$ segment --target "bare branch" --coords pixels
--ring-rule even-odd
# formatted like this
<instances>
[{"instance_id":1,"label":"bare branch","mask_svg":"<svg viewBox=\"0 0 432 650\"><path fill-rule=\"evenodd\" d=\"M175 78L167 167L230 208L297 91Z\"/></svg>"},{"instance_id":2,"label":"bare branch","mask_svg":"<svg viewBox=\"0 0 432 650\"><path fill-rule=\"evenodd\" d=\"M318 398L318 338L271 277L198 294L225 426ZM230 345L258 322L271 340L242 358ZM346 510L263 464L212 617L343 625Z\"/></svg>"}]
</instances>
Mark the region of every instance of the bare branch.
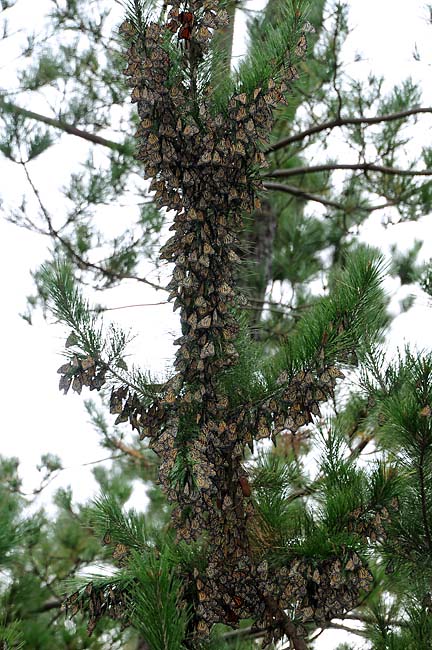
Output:
<instances>
[{"instance_id":1,"label":"bare branch","mask_svg":"<svg viewBox=\"0 0 432 650\"><path fill-rule=\"evenodd\" d=\"M151 307L160 305L169 304L167 300L154 303L140 303L114 307L99 307L90 311L94 311L98 313L109 311L125 309L140 307Z\"/></svg>"},{"instance_id":2,"label":"bare branch","mask_svg":"<svg viewBox=\"0 0 432 650\"><path fill-rule=\"evenodd\" d=\"M122 454L116 454L118 455L113 455L102 458L97 460L91 461L84 463L82 463L82 467L87 466L98 464L102 462L105 462L109 460L116 460L122 457L124 455ZM69 468L63 468L66 469L71 469Z\"/></svg>"},{"instance_id":3,"label":"bare branch","mask_svg":"<svg viewBox=\"0 0 432 650\"><path fill-rule=\"evenodd\" d=\"M369 213L370 212L390 207L396 206L399 201L391 201L373 206L359 205L349 207L338 202L326 199L318 195L307 192L295 186L267 181L263 183L263 187L269 190L280 191L308 200L320 203L326 206L335 208L345 212L364 211Z\"/></svg>"},{"instance_id":4,"label":"bare branch","mask_svg":"<svg viewBox=\"0 0 432 650\"><path fill-rule=\"evenodd\" d=\"M227 641L234 639L240 639L246 637L249 639L257 639L263 637L265 634L265 630L252 631L252 627L250 625L249 627L236 629L225 633L221 636L222 640Z\"/></svg>"},{"instance_id":5,"label":"bare branch","mask_svg":"<svg viewBox=\"0 0 432 650\"><path fill-rule=\"evenodd\" d=\"M314 126L301 132L283 139L267 148L264 153L270 153L276 151L293 143L301 141L307 137L321 132L326 130L330 130L339 127L362 124L366 125L371 125L383 122L396 120L422 113L432 113L432 107L418 107L395 113L369 118L364 117L356 118L337 118Z\"/></svg>"},{"instance_id":6,"label":"bare branch","mask_svg":"<svg viewBox=\"0 0 432 650\"><path fill-rule=\"evenodd\" d=\"M366 634L364 630L353 628L340 624L333 622L331 622L328 626L328 628L346 631L346 632L354 634L358 636L365 637L366 637Z\"/></svg>"},{"instance_id":7,"label":"bare branch","mask_svg":"<svg viewBox=\"0 0 432 650\"><path fill-rule=\"evenodd\" d=\"M264 182L262 186L266 189L285 192L303 199L309 200L320 203L326 206L331 207L342 210L346 210L345 206L340 203L334 201L328 200L323 197L307 192L306 192L295 186L280 183L268 182Z\"/></svg>"},{"instance_id":8,"label":"bare branch","mask_svg":"<svg viewBox=\"0 0 432 650\"><path fill-rule=\"evenodd\" d=\"M420 170L408 170L385 166L378 165L370 163L360 163L358 164L324 164L305 167L299 167L287 169L280 169L269 172L263 175L263 177L286 178L294 176L324 171L347 170L371 172L377 172L385 174L403 176L432 176L432 169Z\"/></svg>"},{"instance_id":9,"label":"bare branch","mask_svg":"<svg viewBox=\"0 0 432 650\"><path fill-rule=\"evenodd\" d=\"M349 620L358 621L367 624L376 624L376 619L372 616L363 615L358 613L354 613L350 614L346 614L344 617L344 620ZM390 619L385 621L387 625L405 628L409 625L408 621L398 620L392 620Z\"/></svg>"},{"instance_id":10,"label":"bare branch","mask_svg":"<svg viewBox=\"0 0 432 650\"><path fill-rule=\"evenodd\" d=\"M122 143L118 143L80 129L62 121L29 110L7 101L0 97L0 109L6 113L17 114L41 122L75 136L79 137L95 144L101 145L122 153L130 153L128 147Z\"/></svg>"},{"instance_id":11,"label":"bare branch","mask_svg":"<svg viewBox=\"0 0 432 650\"><path fill-rule=\"evenodd\" d=\"M113 437L108 437L109 443L119 450L135 459L140 461L145 468L149 469L153 466L144 455L139 451L125 444L121 439Z\"/></svg>"}]
</instances>

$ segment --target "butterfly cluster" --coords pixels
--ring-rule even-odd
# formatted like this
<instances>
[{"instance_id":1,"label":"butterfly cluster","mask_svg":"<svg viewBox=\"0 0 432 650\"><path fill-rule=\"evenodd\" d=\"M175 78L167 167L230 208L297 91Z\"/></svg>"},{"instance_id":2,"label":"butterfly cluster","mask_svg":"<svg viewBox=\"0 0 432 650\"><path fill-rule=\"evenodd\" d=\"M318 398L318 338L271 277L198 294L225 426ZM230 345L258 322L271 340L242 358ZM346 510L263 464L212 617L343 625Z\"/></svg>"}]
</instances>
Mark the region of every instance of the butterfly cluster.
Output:
<instances>
[{"instance_id":1,"label":"butterfly cluster","mask_svg":"<svg viewBox=\"0 0 432 650\"><path fill-rule=\"evenodd\" d=\"M71 618L81 611L89 612L89 619L87 630L89 636L92 634L100 618L106 616L115 620L120 620L124 627L129 624L126 612L127 610L125 596L117 586L97 587L90 581L83 590L75 592L66 598L63 604L63 609Z\"/></svg>"},{"instance_id":2,"label":"butterfly cluster","mask_svg":"<svg viewBox=\"0 0 432 650\"><path fill-rule=\"evenodd\" d=\"M266 560L254 565L247 559L239 561L234 573L225 571L211 558L205 578L195 573L198 600L197 613L203 617L198 630L202 635L208 634L211 624L222 619L235 626L241 618L254 618L253 631L265 631L262 643L263 648L280 640L286 634L283 612L289 612L291 620L295 621L299 636L306 636L311 623L321 627L334 618L340 617L357 606L363 595L371 590L373 579L371 572L355 551L341 550L341 555L314 562L296 559L281 568L270 568ZM214 588L215 577L220 590ZM235 592L229 588L235 585Z\"/></svg>"},{"instance_id":3,"label":"butterfly cluster","mask_svg":"<svg viewBox=\"0 0 432 650\"><path fill-rule=\"evenodd\" d=\"M174 211L173 235L160 251L161 259L175 264L169 287L169 299L180 313L182 335L176 342L175 375L151 406L144 410L125 387L113 390L110 410L117 415L117 422L129 420L161 458L159 479L170 501L176 504L172 515L179 539L194 540L205 531L211 559L204 574L195 576L197 589L197 633L205 636L216 621L235 626L243 617L263 622L272 629L273 614L268 610L264 597L277 577L269 573L266 563L255 563L249 542L248 525L254 514L250 485L243 467L244 446L286 428L294 432L320 414L319 403L328 399L341 372L332 366L297 373L294 377L281 377L277 394L259 404L230 409L230 396L223 393L218 376L237 361L235 342L239 329L231 308L240 301L235 288L237 234L242 224L241 213L259 207L256 168L266 164L260 148L273 124L273 109L284 102L288 84L298 77L292 64L285 67L286 82L278 85L272 81L250 93L239 92L231 98L224 112L216 113L211 109L212 87L201 93L187 75L173 79L166 42L172 36L189 43L184 52L190 70L208 52L213 30L226 25L227 15L210 0L203 2L192 1L186 9L172 2L166 24L149 23L140 36L128 21L121 28L130 39L126 72L132 91L132 101L138 103L138 157L143 163L158 205ZM305 54L306 38L301 36L294 55L299 58ZM294 588L290 602L300 597Z\"/></svg>"},{"instance_id":4,"label":"butterfly cluster","mask_svg":"<svg viewBox=\"0 0 432 650\"><path fill-rule=\"evenodd\" d=\"M106 381L106 376L107 368L103 363L97 362L92 356L80 357L74 355L70 361L62 365L57 371L61 376L59 383L59 387L66 395L72 385L72 391L80 394L83 386L87 386L91 390L100 390Z\"/></svg>"},{"instance_id":5,"label":"butterfly cluster","mask_svg":"<svg viewBox=\"0 0 432 650\"><path fill-rule=\"evenodd\" d=\"M192 36L192 31L194 24L194 14L190 11L180 11L176 8L173 7L169 13L169 22L167 23L167 27L171 32L177 33L177 37L179 41L184 40L185 44L187 48Z\"/></svg>"},{"instance_id":6,"label":"butterfly cluster","mask_svg":"<svg viewBox=\"0 0 432 650\"><path fill-rule=\"evenodd\" d=\"M255 423L257 432L256 439L260 439L272 436L283 430L287 430L296 433L298 429L312 422L314 417L320 417L321 413L319 404L325 402L334 395L334 390L337 379L343 379L344 375L341 370L334 366L323 366L308 371L303 370L290 377L287 372L283 372L278 379L279 389L268 399L263 402L255 412Z\"/></svg>"},{"instance_id":7,"label":"butterfly cluster","mask_svg":"<svg viewBox=\"0 0 432 650\"><path fill-rule=\"evenodd\" d=\"M322 626L333 618L343 617L345 613L358 605L363 594L370 591L373 581L373 577L370 571L355 551L347 551L339 556L335 556L316 562L310 562L300 559L294 560L287 566L280 569L268 584L271 593L281 608L291 610L293 618L298 621L299 628L312 622L317 626ZM278 640L271 632L271 622L265 619L261 621L261 627L268 629L265 639L266 643Z\"/></svg>"},{"instance_id":8,"label":"butterfly cluster","mask_svg":"<svg viewBox=\"0 0 432 650\"><path fill-rule=\"evenodd\" d=\"M284 635L284 610L290 610L299 627L311 621L321 624L357 604L360 591L369 589L372 576L353 551L314 564L297 560L281 568L270 568L253 547L250 534L256 517L252 487L243 464L246 444L253 450L253 442L285 430L294 433L320 415L320 404L332 396L336 381L344 375L335 367L318 361L313 368L279 376L277 390L257 404L232 405L231 396L224 391L220 376L238 361L236 343L239 327L232 309L242 301L236 290L238 233L242 225L242 214L259 206L257 195L261 187L256 171L266 163L260 146L273 126L273 109L284 103L289 84L298 77L290 58L303 57L308 43L303 33L285 67L285 82L277 84L272 80L248 93L239 88L221 112L216 112L212 101L214 92L210 85L203 89L194 76L199 64L209 53L213 31L227 25L227 13L213 0L192 0L186 8L176 1L167 6L167 22L137 26L127 20L120 29L129 42L125 74L132 89L132 101L138 104L137 158L142 161L156 204L174 212L173 235L161 249L160 258L175 265L168 287L169 299L180 315L181 335L176 341L175 375L155 393L153 402L144 404L137 393L125 384L112 388L109 411L116 416L116 425L128 421L160 459L158 479L173 506L172 519L179 539L188 542L205 537L209 560L205 569L195 570L191 579L195 589L194 633L205 637L215 622L235 626L243 619L252 618L257 629L266 629L264 647ZM122 617L123 596L117 590L97 589L90 584L86 594L73 594L66 603L72 614L82 607L85 598L90 609L89 632L103 613ZM60 368L60 386L66 393L70 385L79 393L83 385L99 389L104 383L106 370L91 357L75 358ZM185 58L183 73L170 61L176 37L185 46L175 51ZM128 562L129 548L117 543L112 558L120 565Z\"/></svg>"},{"instance_id":9,"label":"butterfly cluster","mask_svg":"<svg viewBox=\"0 0 432 650\"><path fill-rule=\"evenodd\" d=\"M387 538L387 532L386 528L391 522L393 514L399 510L399 504L397 498L394 497L390 503L388 508L384 506L376 508L370 508L366 506L356 508L352 513L348 525L348 530L354 532L362 537L367 538L372 542L384 542Z\"/></svg>"}]
</instances>

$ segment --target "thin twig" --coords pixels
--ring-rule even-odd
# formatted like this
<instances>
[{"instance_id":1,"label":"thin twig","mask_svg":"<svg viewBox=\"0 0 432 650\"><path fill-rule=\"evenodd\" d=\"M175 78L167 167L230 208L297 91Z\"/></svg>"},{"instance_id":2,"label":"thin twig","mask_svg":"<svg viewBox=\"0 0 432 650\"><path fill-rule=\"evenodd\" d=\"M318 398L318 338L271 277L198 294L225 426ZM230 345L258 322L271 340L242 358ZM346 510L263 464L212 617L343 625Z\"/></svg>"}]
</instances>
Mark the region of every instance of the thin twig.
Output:
<instances>
[{"instance_id":1,"label":"thin twig","mask_svg":"<svg viewBox=\"0 0 432 650\"><path fill-rule=\"evenodd\" d=\"M154 303L143 303L127 305L114 307L108 308L110 307L100 307L90 310L99 313L109 311L125 309L139 307L149 307L161 305L170 304L167 300Z\"/></svg>"},{"instance_id":2,"label":"thin twig","mask_svg":"<svg viewBox=\"0 0 432 650\"><path fill-rule=\"evenodd\" d=\"M71 245L53 226L51 218L46 208L41 199L39 191L34 184L32 179L28 171L26 162L22 159L20 162L24 169L28 181L47 223L48 229L44 234L53 237L59 241L77 263L79 267L99 273L115 281L126 279L132 279L150 286L158 290L166 290L165 288L144 278L129 274L117 273L104 268L85 259L78 254Z\"/></svg>"},{"instance_id":3,"label":"thin twig","mask_svg":"<svg viewBox=\"0 0 432 650\"><path fill-rule=\"evenodd\" d=\"M79 466L88 466L97 464L110 460L115 460L122 457L123 453L121 454L114 455L109 456L96 460L83 463ZM72 469L69 467L67 467L63 469Z\"/></svg>"},{"instance_id":4,"label":"thin twig","mask_svg":"<svg viewBox=\"0 0 432 650\"><path fill-rule=\"evenodd\" d=\"M35 488L30 492L27 493L20 490L16 490L19 494L25 497L35 497L39 495L50 483L54 481L58 476L59 471L64 468L60 468L52 472L51 472L41 480L39 487Z\"/></svg>"},{"instance_id":5,"label":"thin twig","mask_svg":"<svg viewBox=\"0 0 432 650\"><path fill-rule=\"evenodd\" d=\"M264 636L266 631L264 630L252 631L252 627L251 626L247 627L234 630L224 633L221 637L222 640L227 641L234 639L240 639L246 637L249 639L256 639L260 638Z\"/></svg>"}]
</instances>

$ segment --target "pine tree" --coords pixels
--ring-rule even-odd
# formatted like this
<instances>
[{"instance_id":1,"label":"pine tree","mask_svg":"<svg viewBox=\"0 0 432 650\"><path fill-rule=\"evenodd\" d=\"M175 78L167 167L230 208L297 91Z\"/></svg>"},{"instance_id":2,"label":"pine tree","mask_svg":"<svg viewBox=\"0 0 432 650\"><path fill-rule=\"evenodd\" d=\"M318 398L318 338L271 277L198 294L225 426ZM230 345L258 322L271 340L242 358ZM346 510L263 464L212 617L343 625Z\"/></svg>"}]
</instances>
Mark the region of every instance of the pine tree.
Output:
<instances>
[{"instance_id":1,"label":"pine tree","mask_svg":"<svg viewBox=\"0 0 432 650\"><path fill-rule=\"evenodd\" d=\"M328 45L334 56L327 79L336 88L336 122L356 125L356 141L367 148L362 123L389 122L383 166L360 162L351 171L367 171L366 179L346 178L346 204L321 198L335 212L328 228L301 213L303 207L336 164L305 171L295 151L268 174L281 177L311 173L317 185L285 188L296 200L295 206L259 205L260 188L277 189L259 173L265 159L258 144L272 131L269 154L306 137L281 144L281 133L303 97L314 90L313 78L323 80L326 70L304 50L314 44L301 2L272 6L278 10L252 23L250 52L236 75L226 76L226 39L211 38L218 28L229 34L228 13L210 4L170 5L158 21L148 7L135 0L121 29L129 44L127 73L138 105L138 156L156 194L152 200L175 211L174 236L163 246L161 257L175 264L169 291L183 325L173 372L162 381L124 363L127 335L112 327L105 330L98 309L91 309L74 274L74 266L96 273L107 286L133 274L143 238L124 248L116 240L106 267L88 261L92 238L88 209L110 195L118 197L132 160L120 170L111 159L109 175L96 177L89 162L88 177L73 177L70 196L77 202L68 218L74 234L72 241L57 230L32 181L26 160L21 161L61 257L36 274L40 296L71 330L66 343L68 361L60 367L60 389L111 391L109 410L149 442L148 449L127 449L158 482L147 515L121 511L129 490L100 473L103 495L91 506L74 513L69 494L58 495L62 512L56 527L45 522L57 544L67 521L77 518L97 534L73 562L73 543L64 572L50 568L58 581L98 556L116 566L115 571L86 581L77 577L70 584L65 608L79 625L68 638L49 637L52 647L114 647L137 634L142 648L252 647L256 638L268 646L284 638L295 648L307 648L316 631L334 625L333 619L354 617L366 624L365 634L375 648L429 647L430 579L427 554L430 549L429 445L430 417L430 359L409 354L387 368L378 350L385 319L385 299L380 284L384 266L376 251L350 244L347 236L355 220L361 222L374 206L366 204L366 188L384 196L410 219L428 208L428 182L414 185L415 171L398 174L392 164L398 148L402 114L430 109L402 109L401 105L417 96L409 85L387 102L387 118L340 117L344 99L336 83L338 39L346 26L343 7L336 7L333 38ZM272 278L291 281L295 298L288 316L280 310L264 323L272 336L264 338L260 318L265 288ZM4 593L12 604L3 632L8 644L27 634L27 646L40 632L28 631L29 605L16 612L13 587ZM327 297L310 299L306 285L320 267L317 255L331 241L333 262ZM93 404L88 408L107 445L126 451ZM335 385L350 368L360 369L360 390L348 397ZM359 462L361 450L373 439L380 454L369 470ZM30 159L49 145L48 135L39 133L26 140ZM3 556L10 559L18 529L12 516L5 523L8 545ZM49 610L47 575L40 579L39 615ZM1 148L11 158L20 125L12 125ZM23 547L37 545L37 561L50 537L34 540L25 533ZM307 450L320 449L317 467L311 474L306 465ZM159 212L146 204L145 219L160 224ZM85 641L80 611L88 618L89 639ZM26 577L16 572L12 580L24 590ZM69 14L56 14L73 22L76 7L68 6ZM268 437L276 444L274 451L258 442ZM253 302L258 306L250 320L244 314ZM247 233L242 217L254 211ZM319 235L314 246L305 246L313 232ZM17 108L3 102L16 121ZM273 249L275 265L264 263ZM91 23L95 39L99 25ZM294 263L303 250L302 264ZM56 634L66 633L53 623Z\"/></svg>"}]
</instances>

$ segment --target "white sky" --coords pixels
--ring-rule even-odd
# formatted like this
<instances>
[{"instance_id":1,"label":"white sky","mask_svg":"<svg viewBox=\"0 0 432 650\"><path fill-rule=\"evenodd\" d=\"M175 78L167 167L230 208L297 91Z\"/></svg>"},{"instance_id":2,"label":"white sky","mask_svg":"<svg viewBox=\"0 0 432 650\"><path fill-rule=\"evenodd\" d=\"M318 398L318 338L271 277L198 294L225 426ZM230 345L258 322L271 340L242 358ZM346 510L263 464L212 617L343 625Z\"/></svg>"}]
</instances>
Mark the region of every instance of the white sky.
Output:
<instances>
[{"instance_id":1,"label":"white sky","mask_svg":"<svg viewBox=\"0 0 432 650\"><path fill-rule=\"evenodd\" d=\"M0 270L2 303L0 325L0 339L2 343L0 386L2 413L0 453L5 456L15 455L20 458L25 491L30 491L40 483L36 467L42 453L49 451L60 456L67 470L63 471L46 492L45 499L61 485L72 485L75 499L79 501L88 499L96 487L89 466L84 465L109 455L99 447L97 436L90 426L82 401L91 395L59 394L56 370L62 362L61 352L66 332L59 326L46 323L40 315L35 316L32 328L19 315L25 308L25 296L34 292L29 272L45 259L47 240L0 220ZM430 44L432 27L427 23L426 3L420 0L350 0L350 21L354 31L346 42L344 53L346 61L353 61L356 52L362 53L366 61L349 66L350 73L357 78L365 78L372 68L376 75L383 74L388 88L410 75L423 86L423 105L432 105L431 62ZM141 308L112 312L117 321L137 332L145 332L133 345L143 367L147 364L154 371L163 371L172 353L170 343L174 332L178 330L177 318L168 304L159 307ZM424 217L418 223L402 224L384 230L379 223L379 215L374 215L362 232L363 239L373 245L380 244L386 254L395 241L403 249L408 249L417 238L425 241L420 258L427 260L432 257L431 217ZM43 167L37 162L31 170L47 201L51 190L66 180L71 163L86 155L87 146L72 136L63 136L60 143L45 155ZM432 312L424 295L420 295L413 308L396 319L388 345L393 349L407 341L429 348L432 329ZM105 302L112 306L139 303L151 303L166 299L164 295L144 286L128 282L118 291L112 291ZM34 28L43 16L46 0L18 0L15 17L23 29ZM0 160L1 195L19 196L24 186L23 172ZM424 121L424 125L413 130L414 147L430 142L430 122ZM330 637L324 635L317 648L330 649L343 640L343 636L337 633ZM388 280L385 285L395 296L392 303L395 308L407 290L398 291L398 281ZM244 26L239 16L236 20L236 55L242 47ZM133 505L140 509L145 502L144 487L134 494ZM7 84L8 71L5 64L0 67L0 86ZM416 43L422 58L421 62L414 61L412 55ZM66 142L68 149L67 161L62 159L59 166L59 152L64 156ZM261 5L252 0L248 6L258 9Z\"/></svg>"}]
</instances>

